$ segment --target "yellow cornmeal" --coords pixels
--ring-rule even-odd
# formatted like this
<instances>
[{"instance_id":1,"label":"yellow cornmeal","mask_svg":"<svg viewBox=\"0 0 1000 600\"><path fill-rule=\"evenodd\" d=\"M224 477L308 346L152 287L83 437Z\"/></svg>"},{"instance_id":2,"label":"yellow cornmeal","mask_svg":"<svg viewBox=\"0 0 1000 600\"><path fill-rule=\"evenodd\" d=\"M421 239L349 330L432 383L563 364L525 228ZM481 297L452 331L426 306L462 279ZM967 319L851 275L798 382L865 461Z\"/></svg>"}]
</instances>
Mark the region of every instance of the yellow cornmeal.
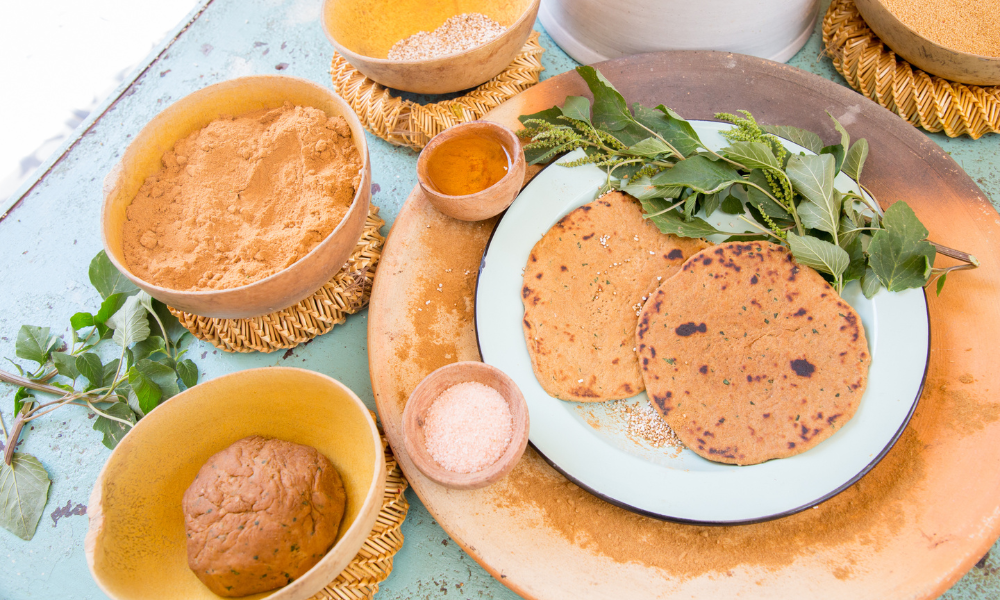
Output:
<instances>
[{"instance_id":1,"label":"yellow cornmeal","mask_svg":"<svg viewBox=\"0 0 1000 600\"><path fill-rule=\"evenodd\" d=\"M930 40L952 50L990 57L1000 57L1000 0L880 0L893 15L903 23Z\"/></svg>"}]
</instances>

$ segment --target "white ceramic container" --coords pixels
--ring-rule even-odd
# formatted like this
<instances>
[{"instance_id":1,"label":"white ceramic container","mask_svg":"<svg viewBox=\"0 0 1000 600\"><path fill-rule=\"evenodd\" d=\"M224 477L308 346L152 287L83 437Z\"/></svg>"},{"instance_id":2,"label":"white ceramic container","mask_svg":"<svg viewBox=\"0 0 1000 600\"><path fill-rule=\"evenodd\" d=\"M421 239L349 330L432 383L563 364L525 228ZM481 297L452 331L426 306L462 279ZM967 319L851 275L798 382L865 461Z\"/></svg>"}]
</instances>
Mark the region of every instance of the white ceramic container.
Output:
<instances>
[{"instance_id":1,"label":"white ceramic container","mask_svg":"<svg viewBox=\"0 0 1000 600\"><path fill-rule=\"evenodd\" d=\"M544 28L564 51L579 62L587 64L634 54L666 50L719 50L752 55L780 62L788 61L806 42L812 31L819 8L819 0L542 0L539 15Z\"/></svg>"}]
</instances>

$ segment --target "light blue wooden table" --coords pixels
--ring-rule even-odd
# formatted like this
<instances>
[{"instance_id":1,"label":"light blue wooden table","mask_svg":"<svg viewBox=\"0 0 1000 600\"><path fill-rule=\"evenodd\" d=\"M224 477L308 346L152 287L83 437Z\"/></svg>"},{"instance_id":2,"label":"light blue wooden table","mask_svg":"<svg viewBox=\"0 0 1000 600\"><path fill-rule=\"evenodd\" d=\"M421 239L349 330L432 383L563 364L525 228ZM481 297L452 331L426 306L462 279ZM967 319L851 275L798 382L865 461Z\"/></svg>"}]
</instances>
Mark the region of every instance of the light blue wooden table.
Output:
<instances>
[{"instance_id":1,"label":"light blue wooden table","mask_svg":"<svg viewBox=\"0 0 1000 600\"><path fill-rule=\"evenodd\" d=\"M330 85L328 71L332 49L319 26L320 0L205 0L94 115L19 194L20 200L0 221L0 356L14 356L14 340L21 324L52 326L55 332L68 334L69 317L77 311L95 311L100 299L87 280L88 261L101 249L99 222L103 179L136 133L159 111L189 93L210 84L245 75L282 73ZM37 455L52 477L49 500L33 541L25 542L0 529L0 600L104 598L88 572L82 549L87 522L83 513L93 483L108 454L84 409L70 407L37 422L19 449ZM411 491L406 492L412 507L403 528L407 542L396 557L395 568L377 596L381 600L456 597L505 599L517 597L489 575L450 540ZM367 315L362 312L311 344L288 353L229 355L196 340L189 351L201 368L203 380L247 368L280 365L305 367L343 380L374 410L366 350ZM390 225L416 182L414 151L397 148L369 135L376 202ZM951 139L938 134L928 136L942 146L978 183L995 206L1000 206L1000 147L996 134L979 140ZM949 600L1000 599L1000 548L999 544L943 597ZM845 84L826 58L820 58L819 28L789 64ZM576 65L543 33L545 79ZM7 424L13 423L12 387L0 387L0 410Z\"/></svg>"}]
</instances>

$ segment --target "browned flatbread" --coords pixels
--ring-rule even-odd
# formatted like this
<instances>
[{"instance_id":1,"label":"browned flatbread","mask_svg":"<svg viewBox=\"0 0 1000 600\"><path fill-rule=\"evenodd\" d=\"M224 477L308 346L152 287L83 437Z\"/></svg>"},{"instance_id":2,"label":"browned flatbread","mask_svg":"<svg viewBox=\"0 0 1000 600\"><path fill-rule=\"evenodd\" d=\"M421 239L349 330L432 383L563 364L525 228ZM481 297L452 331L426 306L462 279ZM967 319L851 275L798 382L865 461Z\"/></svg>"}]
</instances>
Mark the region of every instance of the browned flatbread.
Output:
<instances>
[{"instance_id":1,"label":"browned flatbread","mask_svg":"<svg viewBox=\"0 0 1000 600\"><path fill-rule=\"evenodd\" d=\"M645 384L651 400L680 439L697 454L717 462L748 465L802 453L828 437L854 415L866 386L870 357L864 330L857 314L813 269L798 265L784 247L766 242L721 244L692 256L678 274L654 291L642 310L636 333Z\"/></svg>"},{"instance_id":2,"label":"browned flatbread","mask_svg":"<svg viewBox=\"0 0 1000 600\"><path fill-rule=\"evenodd\" d=\"M210 590L219 596L232 597L267 591L286 585L299 578L323 557L336 539L346 503L346 493L339 474L327 458L312 447L281 440L252 436L238 441L213 456L207 461L183 496L182 509L184 513L189 567Z\"/></svg>"},{"instance_id":3,"label":"browned flatbread","mask_svg":"<svg viewBox=\"0 0 1000 600\"><path fill-rule=\"evenodd\" d=\"M641 206L631 196L614 192L572 211L552 227L533 248L525 269L522 296L525 308L523 327L536 378L549 395L560 399L584 402L597 402L631 397L644 389L635 349L635 330L639 310L646 298L659 284L677 272L687 257L707 246L703 240L680 238L662 233L642 216Z\"/></svg>"}]
</instances>

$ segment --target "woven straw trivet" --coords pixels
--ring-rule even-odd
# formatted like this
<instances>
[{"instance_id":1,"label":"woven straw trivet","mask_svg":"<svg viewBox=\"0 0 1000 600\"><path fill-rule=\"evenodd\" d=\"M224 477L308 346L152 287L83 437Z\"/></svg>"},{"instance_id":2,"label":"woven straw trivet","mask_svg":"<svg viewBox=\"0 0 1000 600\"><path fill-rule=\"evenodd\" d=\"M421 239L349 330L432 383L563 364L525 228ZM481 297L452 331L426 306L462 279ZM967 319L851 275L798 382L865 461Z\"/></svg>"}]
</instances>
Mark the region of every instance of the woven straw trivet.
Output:
<instances>
[{"instance_id":1,"label":"woven straw trivet","mask_svg":"<svg viewBox=\"0 0 1000 600\"><path fill-rule=\"evenodd\" d=\"M293 306L264 316L244 319L229 319L202 317L170 308L170 312L196 337L228 352L270 352L294 347L328 331L346 320L347 315L356 313L368 304L373 281L385 238L378 231L385 221L378 216L379 208L371 204L362 236L343 269L313 295Z\"/></svg>"},{"instance_id":2,"label":"woven straw trivet","mask_svg":"<svg viewBox=\"0 0 1000 600\"><path fill-rule=\"evenodd\" d=\"M400 529L408 511L408 503L403 494L408 485L384 437L382 441L385 449L385 454L387 477L383 501L375 526L359 552L339 576L309 600L371 600L378 590L379 584L387 578L393 567L393 558L402 546L404 539Z\"/></svg>"},{"instance_id":3,"label":"woven straw trivet","mask_svg":"<svg viewBox=\"0 0 1000 600\"><path fill-rule=\"evenodd\" d=\"M538 42L540 33L533 31L515 59L503 72L459 98L423 105L394 96L390 90L368 78L349 64L339 53L334 53L331 69L334 90L349 103L365 127L375 135L395 145L420 149L435 135L454 125L475 120L515 95L537 83L542 69L541 56L545 49Z\"/></svg>"},{"instance_id":4,"label":"woven straw trivet","mask_svg":"<svg viewBox=\"0 0 1000 600\"><path fill-rule=\"evenodd\" d=\"M853 0L833 0L824 18L822 31L826 52L830 56L837 71L841 73L852 87L884 107L896 113L914 125L931 132L944 131L950 138L965 134L976 140L987 132L1000 133L1000 87L985 87L952 82L916 69L885 46L868 26L858 11Z\"/></svg>"}]
</instances>

